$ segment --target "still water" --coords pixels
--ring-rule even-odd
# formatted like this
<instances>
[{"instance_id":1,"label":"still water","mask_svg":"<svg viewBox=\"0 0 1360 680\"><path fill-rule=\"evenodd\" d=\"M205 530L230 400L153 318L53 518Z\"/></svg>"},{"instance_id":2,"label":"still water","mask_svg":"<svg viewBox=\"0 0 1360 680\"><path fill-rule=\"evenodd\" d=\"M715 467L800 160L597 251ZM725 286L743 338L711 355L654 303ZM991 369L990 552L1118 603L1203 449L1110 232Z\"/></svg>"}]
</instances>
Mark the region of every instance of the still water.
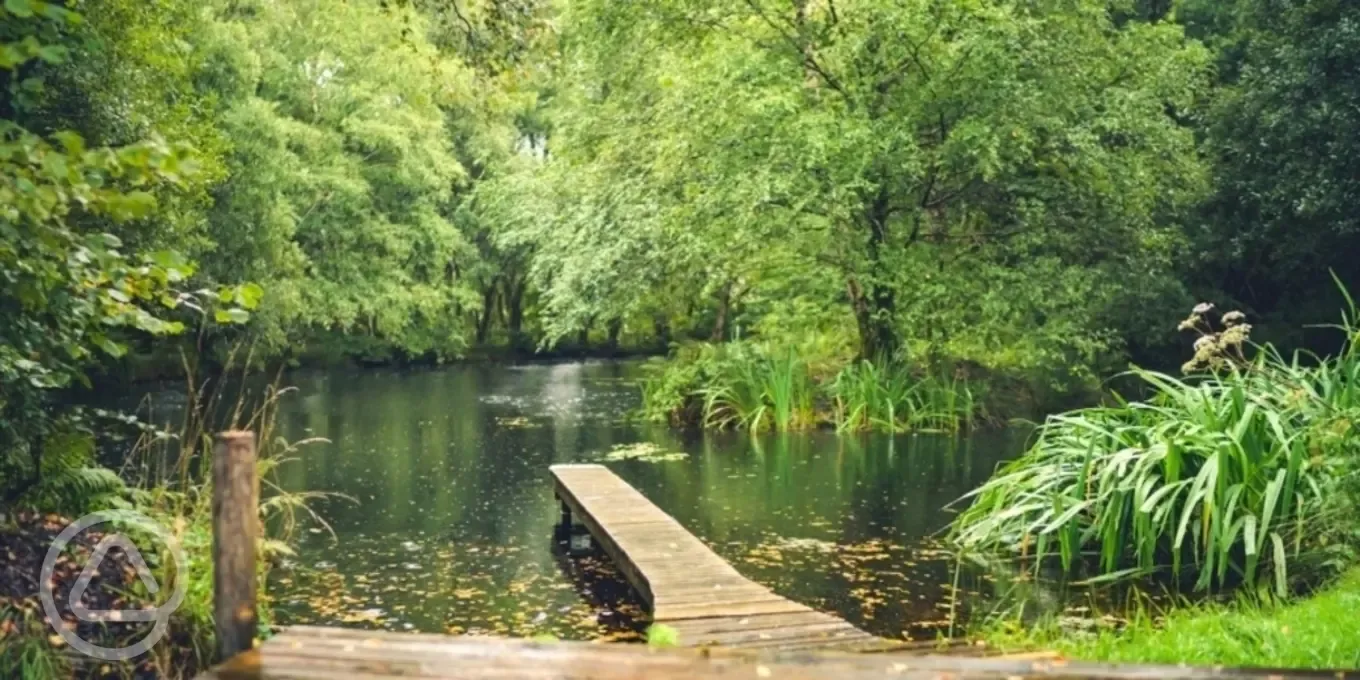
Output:
<instances>
[{"instance_id":1,"label":"still water","mask_svg":"<svg viewBox=\"0 0 1360 680\"><path fill-rule=\"evenodd\" d=\"M271 577L278 623L320 623L430 632L487 633L579 639L627 639L647 624L640 607L603 558L566 556L552 534L558 515L546 469L555 462L604 462L747 575L796 601L833 613L873 633L892 638L932 638L948 624L955 563L938 547L938 534L952 516L943 507L987 478L999 462L1019 452L1024 434L993 430L959 438L942 436L840 436L827 432L752 437L741 433L689 433L626 421L625 414L638 405L637 364L590 362L510 366L464 366L418 371L374 370L296 374L285 381L298 388L281 406L278 429L291 440L319 437L330 441L304 446L297 459L278 470L278 483L287 490L344 493L311 504L334 532L314 525L302 532L296 555ZM970 602L989 596L990 578L965 569L959 580L960 599ZM647 460L605 460L641 450L653 454Z\"/></svg>"}]
</instances>

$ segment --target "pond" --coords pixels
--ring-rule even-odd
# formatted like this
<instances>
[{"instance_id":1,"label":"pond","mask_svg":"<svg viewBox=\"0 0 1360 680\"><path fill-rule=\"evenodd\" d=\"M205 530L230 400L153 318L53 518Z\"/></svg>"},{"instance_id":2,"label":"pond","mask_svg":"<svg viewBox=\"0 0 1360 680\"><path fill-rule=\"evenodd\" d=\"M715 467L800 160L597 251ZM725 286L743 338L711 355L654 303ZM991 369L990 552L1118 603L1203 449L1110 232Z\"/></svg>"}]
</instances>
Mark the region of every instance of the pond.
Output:
<instances>
[{"instance_id":1,"label":"pond","mask_svg":"<svg viewBox=\"0 0 1360 680\"><path fill-rule=\"evenodd\" d=\"M640 604L603 556L568 557L553 535L559 514L548 474L549 464L602 461L748 576L795 601L832 613L872 633L895 639L932 639L978 606L1003 589L985 572L957 568L938 540L952 515L944 507L985 480L999 463L1019 452L1027 434L1013 430L987 430L960 437L924 434L839 436L829 431L780 435L686 432L626 420L639 401L636 362L581 362L513 365L467 365L421 370L375 369L295 373L283 381L298 389L283 399L277 428L289 441L324 437L279 469L277 481L283 489L344 494L311 503L330 528L311 525L298 536L297 554L272 573L270 589L280 624L309 623L417 631L618 640L636 638L647 622Z\"/></svg>"}]
</instances>

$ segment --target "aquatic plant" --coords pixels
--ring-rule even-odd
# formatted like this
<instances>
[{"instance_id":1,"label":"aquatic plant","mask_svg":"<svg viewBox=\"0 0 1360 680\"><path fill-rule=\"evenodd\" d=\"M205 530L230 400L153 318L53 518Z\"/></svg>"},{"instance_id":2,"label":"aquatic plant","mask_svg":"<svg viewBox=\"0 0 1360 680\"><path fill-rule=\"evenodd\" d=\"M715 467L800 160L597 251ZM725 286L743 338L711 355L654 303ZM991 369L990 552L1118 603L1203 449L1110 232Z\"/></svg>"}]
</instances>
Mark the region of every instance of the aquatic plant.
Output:
<instances>
[{"instance_id":1,"label":"aquatic plant","mask_svg":"<svg viewBox=\"0 0 1360 680\"><path fill-rule=\"evenodd\" d=\"M862 360L844 367L828 386L827 391L834 406L833 414L838 432L875 429L897 432L913 430L956 431L971 424L976 411L976 402L966 382L961 379L916 374L909 366L896 362L877 362Z\"/></svg>"},{"instance_id":2,"label":"aquatic plant","mask_svg":"<svg viewBox=\"0 0 1360 680\"><path fill-rule=\"evenodd\" d=\"M644 419L680 425L698 424L708 428L789 431L810 428L821 422L834 422L839 431L879 430L897 432L912 430L955 431L971 425L978 409L978 402L966 381L942 371L935 375L900 362L858 361L845 365L839 361L813 370L814 363L792 346L772 348L756 343L734 342L721 345L705 344L681 348L671 359L649 361L642 384Z\"/></svg>"},{"instance_id":3,"label":"aquatic plant","mask_svg":"<svg viewBox=\"0 0 1360 680\"><path fill-rule=\"evenodd\" d=\"M761 349L734 344L722 361L718 363L713 380L696 391L703 399L703 422L705 426L720 429L735 427L755 431L766 429L789 431L810 427L816 423L813 405L814 385L806 363L789 348L774 356Z\"/></svg>"},{"instance_id":4,"label":"aquatic plant","mask_svg":"<svg viewBox=\"0 0 1360 680\"><path fill-rule=\"evenodd\" d=\"M965 498L973 502L953 523L952 538L961 549L1032 557L1035 569L1049 557L1057 557L1064 569L1073 569L1084 555L1091 555L1100 580L1116 580L1168 569L1175 582L1192 575L1195 589L1220 588L1242 582L1250 589L1267 573L1273 575L1275 593L1286 593L1293 564L1304 558L1334 568L1340 565L1344 541L1354 529L1338 519L1350 510L1357 457L1356 423L1360 423L1360 356L1353 304L1340 325L1348 340L1339 355L1327 359L1298 354L1287 360L1271 346L1264 346L1251 361L1234 349L1232 362L1221 356L1194 363L1216 370L1184 379L1141 369L1131 371L1153 394L1146 400L1083 409L1049 417L1029 451Z\"/></svg>"},{"instance_id":5,"label":"aquatic plant","mask_svg":"<svg viewBox=\"0 0 1360 680\"><path fill-rule=\"evenodd\" d=\"M705 343L681 345L670 357L652 359L645 363L641 380L642 404L639 414L642 419L654 422L665 422L674 426L697 425L702 417L702 397L697 393L700 387L713 381L720 369L719 365L723 352L722 346Z\"/></svg>"},{"instance_id":6,"label":"aquatic plant","mask_svg":"<svg viewBox=\"0 0 1360 680\"><path fill-rule=\"evenodd\" d=\"M615 462L629 460L634 460L653 463L683 460L689 457L687 453L674 451L668 451L653 443L647 442L637 442L639 443L617 445L599 458L606 462Z\"/></svg>"}]
</instances>

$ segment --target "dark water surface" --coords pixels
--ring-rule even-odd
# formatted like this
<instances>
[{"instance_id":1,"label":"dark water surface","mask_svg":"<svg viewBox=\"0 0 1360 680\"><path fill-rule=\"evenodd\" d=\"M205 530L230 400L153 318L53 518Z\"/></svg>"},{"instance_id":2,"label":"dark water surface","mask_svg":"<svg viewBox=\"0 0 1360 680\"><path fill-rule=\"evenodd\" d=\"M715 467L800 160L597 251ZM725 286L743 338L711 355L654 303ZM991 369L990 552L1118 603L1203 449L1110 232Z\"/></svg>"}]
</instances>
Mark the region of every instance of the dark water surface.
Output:
<instances>
[{"instance_id":1,"label":"dark water surface","mask_svg":"<svg viewBox=\"0 0 1360 680\"><path fill-rule=\"evenodd\" d=\"M941 508L987 478L998 462L1018 452L1023 434L993 430L959 438L932 435L840 437L828 432L752 437L742 433L692 434L624 421L623 415L638 404L635 364L591 362L513 366L463 366L421 371L378 370L300 374L286 380L299 389L282 406L278 428L290 440L322 436L331 442L303 447L299 460L281 467L278 481L285 489L340 492L355 500L326 499L312 505L334 530L334 537L315 526L304 533L296 556L272 578L279 623L325 623L437 632L445 631L586 639L625 639L646 623L639 606L602 558L565 558L552 533L558 514L546 469L555 462L604 462L749 576L794 600L833 613L884 637L933 637L948 620L954 564L932 539L952 516ZM988 577L964 570L960 594L973 598L989 596ZM687 454L666 460L603 460L613 452L615 458L632 453Z\"/></svg>"}]
</instances>

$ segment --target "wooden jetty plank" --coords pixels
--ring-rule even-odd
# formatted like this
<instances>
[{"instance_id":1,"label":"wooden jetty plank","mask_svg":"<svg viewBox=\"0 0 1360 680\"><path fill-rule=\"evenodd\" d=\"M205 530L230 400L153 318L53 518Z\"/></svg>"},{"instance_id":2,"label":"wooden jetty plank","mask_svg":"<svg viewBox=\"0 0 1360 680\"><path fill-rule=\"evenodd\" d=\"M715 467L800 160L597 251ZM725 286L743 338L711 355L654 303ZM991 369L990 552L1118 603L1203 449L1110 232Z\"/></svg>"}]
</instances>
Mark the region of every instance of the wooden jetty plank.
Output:
<instances>
[{"instance_id":1,"label":"wooden jetty plank","mask_svg":"<svg viewBox=\"0 0 1360 680\"><path fill-rule=\"evenodd\" d=\"M1077 678L1104 680L1350 680L1359 676L1354 672L1110 665L1049 660L1007 660L963 657L850 654L766 651L750 652L715 650L652 650L640 645L608 645L574 642L549 643L486 637L429 635L295 626L200 676L199 680L386 680L392 678L436 678L562 680L660 680L732 678L777 678L783 680L866 680L870 678L901 678L909 680L1001 680Z\"/></svg>"},{"instance_id":2,"label":"wooden jetty plank","mask_svg":"<svg viewBox=\"0 0 1360 680\"><path fill-rule=\"evenodd\" d=\"M675 627L681 645L764 648L769 646L847 648L894 646L900 644L872 636L842 620L783 597L745 577L680 524L606 467L598 465L557 465L550 468L556 494L569 514L586 527L651 609L654 621ZM744 628L752 618L765 622L758 628Z\"/></svg>"}]
</instances>

